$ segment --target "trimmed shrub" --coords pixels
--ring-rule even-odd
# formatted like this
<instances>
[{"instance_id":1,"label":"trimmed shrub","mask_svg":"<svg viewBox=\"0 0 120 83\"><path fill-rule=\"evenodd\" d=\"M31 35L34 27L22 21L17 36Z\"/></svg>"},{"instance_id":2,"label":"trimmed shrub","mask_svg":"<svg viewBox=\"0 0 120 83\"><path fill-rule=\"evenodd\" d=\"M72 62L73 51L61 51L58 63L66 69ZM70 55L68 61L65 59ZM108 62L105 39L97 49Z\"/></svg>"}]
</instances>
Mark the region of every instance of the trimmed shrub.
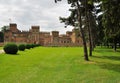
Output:
<instances>
[{"instance_id":1,"label":"trimmed shrub","mask_svg":"<svg viewBox=\"0 0 120 83\"><path fill-rule=\"evenodd\" d=\"M3 49L4 49L5 53L10 54L16 54L18 52L18 48L16 44L12 43L8 43L10 44L6 44Z\"/></svg>"},{"instance_id":2,"label":"trimmed shrub","mask_svg":"<svg viewBox=\"0 0 120 83\"><path fill-rule=\"evenodd\" d=\"M26 49L30 49L31 47L31 45L30 44L26 44Z\"/></svg>"},{"instance_id":3,"label":"trimmed shrub","mask_svg":"<svg viewBox=\"0 0 120 83\"><path fill-rule=\"evenodd\" d=\"M33 48L34 48L34 44L30 44L30 47Z\"/></svg>"},{"instance_id":4,"label":"trimmed shrub","mask_svg":"<svg viewBox=\"0 0 120 83\"><path fill-rule=\"evenodd\" d=\"M24 51L26 47L25 46L24 44L20 44L18 47L18 48L20 51Z\"/></svg>"},{"instance_id":5,"label":"trimmed shrub","mask_svg":"<svg viewBox=\"0 0 120 83\"><path fill-rule=\"evenodd\" d=\"M40 46L40 44L35 44L35 48L36 47Z\"/></svg>"},{"instance_id":6,"label":"trimmed shrub","mask_svg":"<svg viewBox=\"0 0 120 83\"><path fill-rule=\"evenodd\" d=\"M26 44L26 49L28 49L40 46L39 44Z\"/></svg>"},{"instance_id":7,"label":"trimmed shrub","mask_svg":"<svg viewBox=\"0 0 120 83\"><path fill-rule=\"evenodd\" d=\"M36 47L36 44L32 44L32 48Z\"/></svg>"}]
</instances>

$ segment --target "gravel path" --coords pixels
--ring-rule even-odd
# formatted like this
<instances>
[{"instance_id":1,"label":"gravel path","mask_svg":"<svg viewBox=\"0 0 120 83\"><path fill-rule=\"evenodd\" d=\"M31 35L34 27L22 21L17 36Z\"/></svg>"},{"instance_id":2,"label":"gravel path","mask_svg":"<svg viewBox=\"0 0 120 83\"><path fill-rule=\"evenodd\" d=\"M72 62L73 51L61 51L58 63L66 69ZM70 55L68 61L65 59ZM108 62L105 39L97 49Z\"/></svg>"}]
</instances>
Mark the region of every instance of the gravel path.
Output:
<instances>
[{"instance_id":1,"label":"gravel path","mask_svg":"<svg viewBox=\"0 0 120 83\"><path fill-rule=\"evenodd\" d=\"M0 53L4 53L4 51L2 50L0 50Z\"/></svg>"}]
</instances>

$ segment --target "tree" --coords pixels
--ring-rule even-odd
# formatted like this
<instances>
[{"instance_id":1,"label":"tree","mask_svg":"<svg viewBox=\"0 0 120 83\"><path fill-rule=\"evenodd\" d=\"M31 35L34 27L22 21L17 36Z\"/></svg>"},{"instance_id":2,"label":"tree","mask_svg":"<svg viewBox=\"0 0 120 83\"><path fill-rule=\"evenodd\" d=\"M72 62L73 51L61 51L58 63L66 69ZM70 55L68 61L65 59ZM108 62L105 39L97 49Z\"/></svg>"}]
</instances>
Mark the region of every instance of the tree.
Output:
<instances>
[{"instance_id":1,"label":"tree","mask_svg":"<svg viewBox=\"0 0 120 83\"><path fill-rule=\"evenodd\" d=\"M1 30L4 34L5 31L9 29L9 26L3 26L2 28L1 26Z\"/></svg>"},{"instance_id":2,"label":"tree","mask_svg":"<svg viewBox=\"0 0 120 83\"><path fill-rule=\"evenodd\" d=\"M104 28L105 38L108 44L109 43L113 43L113 47L116 52L117 47L117 43L119 43L120 37L120 18L119 20L120 16L120 1L118 0L103 0L102 3L102 9L104 12L102 20L103 26Z\"/></svg>"},{"instance_id":3,"label":"tree","mask_svg":"<svg viewBox=\"0 0 120 83\"><path fill-rule=\"evenodd\" d=\"M0 38L0 42L4 42L4 32L9 29L9 26L3 26L2 28L1 26Z\"/></svg>"},{"instance_id":4,"label":"tree","mask_svg":"<svg viewBox=\"0 0 120 83\"><path fill-rule=\"evenodd\" d=\"M62 22L66 23L64 24L66 25L70 25L75 26L77 24L81 33L82 38L83 42L84 54L84 58L87 62L89 60L88 57L87 47L86 42L84 31L82 27L82 10L85 10L84 6L82 5L84 4L79 4L82 2L79 0L68 0L68 4L71 4L72 9L69 11L71 11L71 15L67 18L61 18ZM60 1L62 0L55 0L55 2ZM87 0L85 0L85 1L86 1Z\"/></svg>"},{"instance_id":5,"label":"tree","mask_svg":"<svg viewBox=\"0 0 120 83\"><path fill-rule=\"evenodd\" d=\"M112 43L112 45L115 51L116 51L118 42L120 47L120 19L119 20L120 16L120 0L67 0L69 5L70 3L71 5L71 7L76 8L74 9L78 12L75 12L77 16L77 20L80 16L81 18L81 24L80 25L80 20L78 21L78 25L82 27L83 24L84 24L86 29L83 30L87 30L88 28L88 35L90 50L89 48L89 53L90 57L92 55L92 51L91 49L93 49L95 45L96 39L94 39L96 34L98 36L97 41L98 43L102 43L107 44ZM100 5L97 5L101 8L95 10L96 14L99 12L102 12L102 14L98 16L96 16L97 19L97 23L98 25L96 29L94 25L97 24L95 23L96 21L96 19L92 19L93 18L94 16L92 12L94 11L92 10L94 5L93 4L97 2L99 3L96 3ZM65 24L69 24L71 25L70 23L74 24L75 20L76 21L75 19L73 20L72 16L76 15L74 13L70 13L73 15L68 18L66 18L66 20L68 19L69 21L66 21ZM84 38L83 37L85 35L87 34L83 33L82 34L83 27L82 29L82 31L80 27L79 28L82 35L83 41L84 42ZM55 0L55 2L60 1L62 0ZM84 43L83 44L85 48L85 46ZM92 20L92 21L91 23L91 18ZM70 21L71 19L73 21ZM83 20L84 18L84 21L82 21ZM95 32L94 34L92 33ZM86 38L85 41L86 43ZM92 27L94 26L94 28ZM82 11L83 10L85 11Z\"/></svg>"},{"instance_id":6,"label":"tree","mask_svg":"<svg viewBox=\"0 0 120 83\"><path fill-rule=\"evenodd\" d=\"M3 42L4 40L4 36L3 32L0 32L0 42Z\"/></svg>"},{"instance_id":7,"label":"tree","mask_svg":"<svg viewBox=\"0 0 120 83\"><path fill-rule=\"evenodd\" d=\"M93 2L90 1L88 4L88 0L85 0L85 22L87 23L85 23L88 30L88 34L89 42L89 56L92 56L93 45L93 41L92 28L91 24L93 24L89 21L91 21L92 13L94 6L93 7Z\"/></svg>"}]
</instances>

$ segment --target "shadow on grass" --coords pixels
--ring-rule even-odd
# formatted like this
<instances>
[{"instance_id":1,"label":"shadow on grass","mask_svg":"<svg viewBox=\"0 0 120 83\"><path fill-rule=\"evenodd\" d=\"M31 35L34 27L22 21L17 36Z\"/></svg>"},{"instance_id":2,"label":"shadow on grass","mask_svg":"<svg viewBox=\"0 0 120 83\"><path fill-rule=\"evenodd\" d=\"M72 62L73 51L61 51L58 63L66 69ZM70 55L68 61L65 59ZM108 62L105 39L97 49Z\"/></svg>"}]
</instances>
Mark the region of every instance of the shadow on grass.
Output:
<instances>
[{"instance_id":1,"label":"shadow on grass","mask_svg":"<svg viewBox=\"0 0 120 83\"><path fill-rule=\"evenodd\" d=\"M97 49L93 52L103 53L101 52L114 52L114 50L112 49Z\"/></svg>"},{"instance_id":2,"label":"shadow on grass","mask_svg":"<svg viewBox=\"0 0 120 83\"><path fill-rule=\"evenodd\" d=\"M120 61L120 56L91 56L95 58L107 59L112 60L116 60Z\"/></svg>"},{"instance_id":3,"label":"shadow on grass","mask_svg":"<svg viewBox=\"0 0 120 83\"><path fill-rule=\"evenodd\" d=\"M120 72L120 58L119 53L120 55L120 49L117 49L117 51L115 53L113 49L107 49L105 48L101 49L103 48L99 48L95 50L95 52L101 54L98 56L93 56L91 57L95 60L97 61L95 61L98 66L103 69L112 70L110 71ZM100 57L100 55L101 55L101 56ZM116 63L116 61L117 61L117 62Z\"/></svg>"},{"instance_id":4,"label":"shadow on grass","mask_svg":"<svg viewBox=\"0 0 120 83\"><path fill-rule=\"evenodd\" d=\"M99 53L103 52L120 52L120 49L118 49L115 51L113 50L115 49L109 48L99 48L94 50L96 51L94 52L99 52L97 53L101 52Z\"/></svg>"},{"instance_id":5,"label":"shadow on grass","mask_svg":"<svg viewBox=\"0 0 120 83\"><path fill-rule=\"evenodd\" d=\"M119 63L113 62L116 61L120 61L120 57L120 56L91 56L94 58L98 58L99 60L99 61L95 61L100 68L110 70L117 72L120 72L120 62ZM109 62L102 60L104 61L100 61L101 58L102 59L110 60L112 61L107 61Z\"/></svg>"},{"instance_id":6,"label":"shadow on grass","mask_svg":"<svg viewBox=\"0 0 120 83\"><path fill-rule=\"evenodd\" d=\"M97 63L98 65L99 66L103 69L111 70L116 72L120 72L120 64L116 64L103 62L104 63L99 62Z\"/></svg>"}]
</instances>

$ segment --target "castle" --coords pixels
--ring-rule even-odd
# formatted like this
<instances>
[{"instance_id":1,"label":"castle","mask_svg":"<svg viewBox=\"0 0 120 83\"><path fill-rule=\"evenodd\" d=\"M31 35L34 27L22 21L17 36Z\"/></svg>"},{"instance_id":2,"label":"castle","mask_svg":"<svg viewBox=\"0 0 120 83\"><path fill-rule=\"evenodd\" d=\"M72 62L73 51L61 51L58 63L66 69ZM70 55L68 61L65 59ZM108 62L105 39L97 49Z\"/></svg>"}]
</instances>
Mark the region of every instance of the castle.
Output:
<instances>
[{"instance_id":1,"label":"castle","mask_svg":"<svg viewBox=\"0 0 120 83\"><path fill-rule=\"evenodd\" d=\"M76 29L71 30L73 31L67 31L66 34L62 35L59 35L59 31L45 32L40 31L40 27L38 26L31 26L31 29L28 31L21 31L17 29L17 24L13 23L10 23L9 25L9 29L5 31L4 36L4 43L12 42L19 43L26 43L35 44L39 44L43 46L82 46L82 39L81 39L79 31Z\"/></svg>"}]
</instances>

